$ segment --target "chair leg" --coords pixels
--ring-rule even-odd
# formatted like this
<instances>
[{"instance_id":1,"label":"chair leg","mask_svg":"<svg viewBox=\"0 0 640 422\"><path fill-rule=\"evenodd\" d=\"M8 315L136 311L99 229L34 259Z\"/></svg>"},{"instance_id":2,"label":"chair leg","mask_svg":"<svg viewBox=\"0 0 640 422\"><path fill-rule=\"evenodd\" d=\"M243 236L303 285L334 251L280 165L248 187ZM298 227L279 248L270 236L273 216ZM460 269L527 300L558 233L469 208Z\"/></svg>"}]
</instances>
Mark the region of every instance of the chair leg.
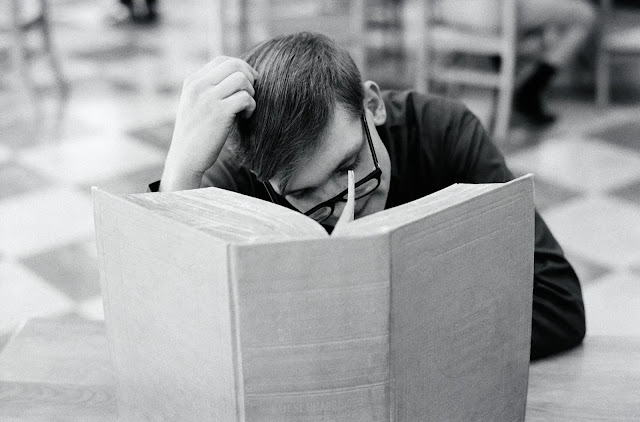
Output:
<instances>
[{"instance_id":1,"label":"chair leg","mask_svg":"<svg viewBox=\"0 0 640 422\"><path fill-rule=\"evenodd\" d=\"M367 40L366 31L367 24L365 0L350 1L350 8L351 34L350 41L352 52L352 56L362 75L366 78L367 73L366 50L366 38Z\"/></svg>"},{"instance_id":2,"label":"chair leg","mask_svg":"<svg viewBox=\"0 0 640 422\"><path fill-rule=\"evenodd\" d=\"M610 53L602 51L597 55L596 72L596 104L600 107L605 107L609 105L610 93L610 64L611 60Z\"/></svg>"},{"instance_id":3,"label":"chair leg","mask_svg":"<svg viewBox=\"0 0 640 422\"><path fill-rule=\"evenodd\" d=\"M512 87L506 88L502 87L499 92L494 123L494 137L497 142L502 143L506 142L508 133L511 114L513 90Z\"/></svg>"},{"instance_id":4,"label":"chair leg","mask_svg":"<svg viewBox=\"0 0 640 422\"><path fill-rule=\"evenodd\" d=\"M12 10L11 14L12 24L12 32L13 44L11 48L11 66L14 78L16 82L19 95L23 98L28 105L29 111L33 117L36 115L37 103L34 83L31 77L31 73L27 61L27 50L26 35L21 27L22 9L21 0L14 0L11 2Z\"/></svg>"},{"instance_id":5,"label":"chair leg","mask_svg":"<svg viewBox=\"0 0 640 422\"><path fill-rule=\"evenodd\" d=\"M60 61L52 41L50 22L50 12L47 0L40 0L42 18L41 29L43 40L43 45L49 60L57 85L61 92L66 92L68 88L68 84L63 75L61 68Z\"/></svg>"},{"instance_id":6,"label":"chair leg","mask_svg":"<svg viewBox=\"0 0 640 422\"><path fill-rule=\"evenodd\" d=\"M415 75L415 79L414 86L417 91L423 93L427 93L429 89L429 65L428 48L429 42L427 35L426 2L422 0L417 1L410 1L406 3L405 8L406 17L410 17L407 21L409 25L413 25L413 27L407 28L407 32L411 34L414 30L417 35L417 42L415 42L416 50Z\"/></svg>"},{"instance_id":7,"label":"chair leg","mask_svg":"<svg viewBox=\"0 0 640 422\"><path fill-rule=\"evenodd\" d=\"M515 81L515 54L508 53L502 56L502 60L500 72L500 83L497 102L495 109L493 129L493 136L497 143L503 144L507 142L512 106Z\"/></svg>"}]
</instances>

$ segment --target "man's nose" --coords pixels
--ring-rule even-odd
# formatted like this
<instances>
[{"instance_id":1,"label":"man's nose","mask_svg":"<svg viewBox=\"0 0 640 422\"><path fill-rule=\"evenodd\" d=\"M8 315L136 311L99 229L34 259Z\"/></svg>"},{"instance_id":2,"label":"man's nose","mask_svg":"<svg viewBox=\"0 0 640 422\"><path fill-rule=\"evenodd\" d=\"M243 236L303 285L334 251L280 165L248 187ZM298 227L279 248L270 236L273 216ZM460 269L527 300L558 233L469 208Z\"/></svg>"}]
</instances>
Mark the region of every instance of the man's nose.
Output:
<instances>
[{"instance_id":1,"label":"man's nose","mask_svg":"<svg viewBox=\"0 0 640 422\"><path fill-rule=\"evenodd\" d=\"M335 177L329 181L321 188L321 192L319 192L322 198L322 201L325 201L329 199L334 197L341 192L347 187L347 177Z\"/></svg>"},{"instance_id":2,"label":"man's nose","mask_svg":"<svg viewBox=\"0 0 640 422\"><path fill-rule=\"evenodd\" d=\"M339 218L341 215L346 205L346 202L340 201L341 202L337 202L334 207L334 211L333 216L337 218Z\"/></svg>"}]
</instances>

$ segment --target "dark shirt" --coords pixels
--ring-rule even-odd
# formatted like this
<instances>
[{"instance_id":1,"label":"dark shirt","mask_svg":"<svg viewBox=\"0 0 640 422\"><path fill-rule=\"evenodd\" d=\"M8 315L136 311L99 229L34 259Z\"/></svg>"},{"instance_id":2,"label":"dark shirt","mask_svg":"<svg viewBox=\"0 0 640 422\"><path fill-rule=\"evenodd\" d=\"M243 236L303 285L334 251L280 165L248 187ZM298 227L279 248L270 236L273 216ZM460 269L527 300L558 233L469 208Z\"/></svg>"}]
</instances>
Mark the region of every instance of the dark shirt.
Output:
<instances>
[{"instance_id":1,"label":"dark shirt","mask_svg":"<svg viewBox=\"0 0 640 422\"><path fill-rule=\"evenodd\" d=\"M478 119L463 105L437 97L424 95L409 91L402 92L388 91L382 93L388 115L385 124L376 128L389 153L391 164L391 179L386 208L406 203L437 191L455 183L485 183L504 182L513 179L501 153L488 136ZM580 284L575 272L564 256L563 251L538 213L535 213L535 244L531 359L537 359L573 347L581 342L585 334L585 317ZM205 173L201 187L214 186L269 200L267 190L248 170L238 165L230 149L225 147L214 166ZM157 190L157 183L150 187Z\"/></svg>"}]
</instances>

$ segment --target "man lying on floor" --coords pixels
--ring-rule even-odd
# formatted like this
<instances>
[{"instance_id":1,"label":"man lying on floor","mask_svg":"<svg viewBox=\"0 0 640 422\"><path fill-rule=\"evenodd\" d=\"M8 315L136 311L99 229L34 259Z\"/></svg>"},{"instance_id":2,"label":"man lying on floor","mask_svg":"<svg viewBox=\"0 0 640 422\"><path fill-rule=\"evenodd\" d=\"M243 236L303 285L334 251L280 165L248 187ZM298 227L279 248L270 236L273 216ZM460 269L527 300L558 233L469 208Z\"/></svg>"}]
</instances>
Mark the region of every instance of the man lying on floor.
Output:
<instances>
[{"instance_id":1,"label":"man lying on floor","mask_svg":"<svg viewBox=\"0 0 640 422\"><path fill-rule=\"evenodd\" d=\"M322 34L300 33L269 40L258 45L242 59L217 57L185 81L172 141L161 181L149 185L152 190L171 191L214 186L286 205L310 216L331 230L342 210L347 170L354 170L358 187L355 218L412 201L455 183L486 183L505 182L513 178L502 156L475 116L460 104L410 91L382 91L374 81L362 82L359 70L347 52ZM547 226L536 211L531 359L536 359L579 345L585 334L585 316L579 280Z\"/></svg>"}]
</instances>

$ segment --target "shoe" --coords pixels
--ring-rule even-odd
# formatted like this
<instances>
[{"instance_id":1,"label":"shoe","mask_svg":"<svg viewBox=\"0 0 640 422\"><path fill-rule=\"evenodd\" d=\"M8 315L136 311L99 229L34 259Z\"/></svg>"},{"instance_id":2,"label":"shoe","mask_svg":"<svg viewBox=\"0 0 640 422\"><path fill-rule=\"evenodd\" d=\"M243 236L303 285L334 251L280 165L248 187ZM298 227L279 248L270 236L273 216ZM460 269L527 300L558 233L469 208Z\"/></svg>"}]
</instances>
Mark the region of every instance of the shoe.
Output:
<instances>
[{"instance_id":1,"label":"shoe","mask_svg":"<svg viewBox=\"0 0 640 422\"><path fill-rule=\"evenodd\" d=\"M159 16L156 6L156 2L148 1L136 1L132 1L130 6L133 20L133 22L137 24L148 25L157 23Z\"/></svg>"},{"instance_id":2,"label":"shoe","mask_svg":"<svg viewBox=\"0 0 640 422\"><path fill-rule=\"evenodd\" d=\"M145 7L135 7L132 5L117 4L107 13L106 20L112 26L119 26L135 24L138 25L152 25L157 23L159 19L159 14L155 7L143 6Z\"/></svg>"},{"instance_id":3,"label":"shoe","mask_svg":"<svg viewBox=\"0 0 640 422\"><path fill-rule=\"evenodd\" d=\"M556 120L556 115L546 111L544 106L542 97L545 90L555 73L555 67L545 63L541 63L532 74L521 86L517 88L514 94L514 109L520 113L532 123L536 125L548 125L552 123Z\"/></svg>"},{"instance_id":4,"label":"shoe","mask_svg":"<svg viewBox=\"0 0 640 422\"><path fill-rule=\"evenodd\" d=\"M545 110L540 99L541 98L533 98L520 95L516 97L514 104L514 109L525 117L532 124L540 126L545 126L554 123L557 119L556 115Z\"/></svg>"},{"instance_id":5,"label":"shoe","mask_svg":"<svg viewBox=\"0 0 640 422\"><path fill-rule=\"evenodd\" d=\"M122 4L118 3L109 8L104 18L107 24L111 26L116 26L127 25L133 22L133 16L131 12L130 8Z\"/></svg>"},{"instance_id":6,"label":"shoe","mask_svg":"<svg viewBox=\"0 0 640 422\"><path fill-rule=\"evenodd\" d=\"M149 25L156 24L159 19L159 15L156 11L150 10L145 13L133 15L133 22L137 24L145 25Z\"/></svg>"}]
</instances>

